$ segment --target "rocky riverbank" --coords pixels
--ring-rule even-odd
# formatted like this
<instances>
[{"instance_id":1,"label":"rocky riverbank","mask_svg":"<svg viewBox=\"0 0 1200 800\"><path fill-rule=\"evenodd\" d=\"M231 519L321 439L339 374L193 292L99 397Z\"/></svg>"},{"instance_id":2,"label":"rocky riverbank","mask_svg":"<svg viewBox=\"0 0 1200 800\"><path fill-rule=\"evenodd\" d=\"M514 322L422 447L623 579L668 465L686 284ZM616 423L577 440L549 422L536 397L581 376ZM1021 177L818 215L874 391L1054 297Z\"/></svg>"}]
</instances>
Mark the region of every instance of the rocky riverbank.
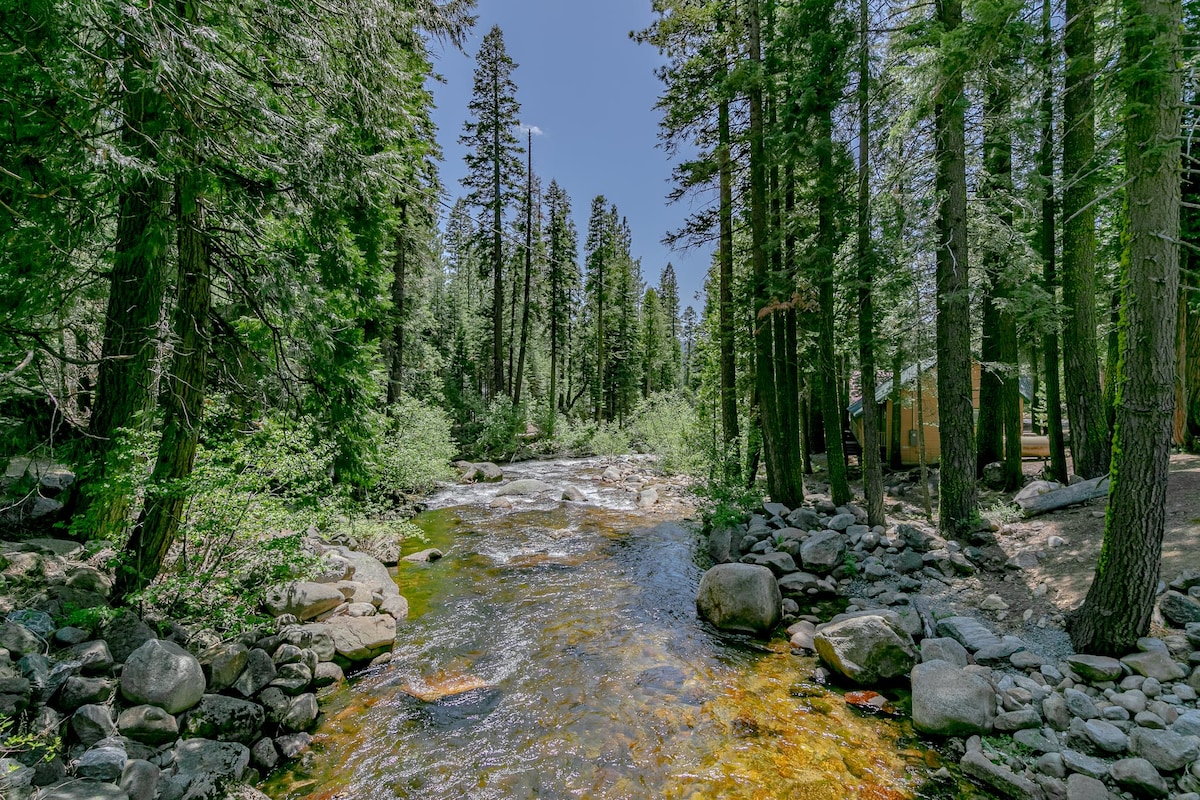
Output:
<instances>
[{"instance_id":1,"label":"rocky riverbank","mask_svg":"<svg viewBox=\"0 0 1200 800\"><path fill-rule=\"evenodd\" d=\"M0 795L7 800L179 800L183 798L264 798L252 785L282 762L306 753L319 712L318 692L344 681L345 670L386 659L396 636L396 620L407 616L407 605L383 563L364 553L322 542L313 532L305 544L323 558L324 570L315 580L279 586L267 593L266 609L275 622L225 641L167 620L143 620L131 611L108 608L109 576L83 560L84 548L72 541L49 538L0 543L6 592L0 602L6 620L0 625L0 718L9 721L5 736L20 732L25 738L0 759ZM63 624L70 611L78 625Z\"/></svg>"},{"instance_id":2,"label":"rocky riverbank","mask_svg":"<svg viewBox=\"0 0 1200 800\"><path fill-rule=\"evenodd\" d=\"M959 761L960 772L999 797L1096 800L1113 797L1200 799L1200 572L1184 572L1160 596L1162 636L1139 640L1138 651L1119 660L1072 653L1058 617L1018 618L1021 635L998 633L978 615L986 611L1002 621L1009 606L999 594L989 594L977 608L966 605L972 593L956 600L956 587L988 571L1003 576L1023 568L1019 558L1002 559L988 545L998 525L987 526L968 546L945 540L920 522L870 528L863 509L821 501L798 510L767 502L746 524L710 530L708 544L716 565L702 580L697 610L719 628L769 635L782 621L796 651L817 653L823 678L872 691L855 693L854 702L881 708L896 685L911 689L913 727L934 739ZM822 601L840 599L847 610L829 620L819 616Z\"/></svg>"}]
</instances>

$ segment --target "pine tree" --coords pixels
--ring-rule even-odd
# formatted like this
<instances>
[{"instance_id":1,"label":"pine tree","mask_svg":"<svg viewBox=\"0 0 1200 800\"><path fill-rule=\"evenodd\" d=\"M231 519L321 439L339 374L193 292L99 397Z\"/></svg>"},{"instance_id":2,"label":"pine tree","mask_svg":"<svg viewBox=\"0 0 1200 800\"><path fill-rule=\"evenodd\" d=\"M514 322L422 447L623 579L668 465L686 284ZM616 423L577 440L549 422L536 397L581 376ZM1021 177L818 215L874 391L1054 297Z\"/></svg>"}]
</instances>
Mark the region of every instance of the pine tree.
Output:
<instances>
[{"instance_id":1,"label":"pine tree","mask_svg":"<svg viewBox=\"0 0 1200 800\"><path fill-rule=\"evenodd\" d=\"M1128 211L1120 332L1121 359L1119 365L1111 483L1104 539L1095 577L1084 602L1069 628L1077 651L1118 656L1132 650L1138 638L1149 632L1158 583L1165 520L1174 397L1174 355L1179 282L1180 166L1178 143L1182 98L1180 70L1182 13L1181 0L1124 0L1124 47L1119 76L1125 90L1124 116Z\"/></svg>"},{"instance_id":2,"label":"pine tree","mask_svg":"<svg viewBox=\"0 0 1200 800\"><path fill-rule=\"evenodd\" d=\"M572 297L580 282L577 254L577 233L571 217L571 204L567 194L556 182L551 181L546 196L548 221L547 238L548 257L545 306L548 310L550 373L550 411L548 435L553 436L555 415L566 409L567 404L560 396L559 378L568 369L567 357L570 347L564 340L572 315Z\"/></svg>"},{"instance_id":3,"label":"pine tree","mask_svg":"<svg viewBox=\"0 0 1200 800\"><path fill-rule=\"evenodd\" d=\"M507 54L501 29L495 25L484 38L477 56L473 95L468 107L471 118L464 125L464 133L460 140L470 150L465 157L468 173L462 185L469 190L468 203L487 213L490 229L482 232L491 244L490 260L492 284L491 302L491 394L505 394L504 288L503 279L504 256L503 231L508 204L519 198L518 186L521 172L520 155L523 151L515 131L519 122L520 106L515 97L516 87L511 75L517 66Z\"/></svg>"}]
</instances>

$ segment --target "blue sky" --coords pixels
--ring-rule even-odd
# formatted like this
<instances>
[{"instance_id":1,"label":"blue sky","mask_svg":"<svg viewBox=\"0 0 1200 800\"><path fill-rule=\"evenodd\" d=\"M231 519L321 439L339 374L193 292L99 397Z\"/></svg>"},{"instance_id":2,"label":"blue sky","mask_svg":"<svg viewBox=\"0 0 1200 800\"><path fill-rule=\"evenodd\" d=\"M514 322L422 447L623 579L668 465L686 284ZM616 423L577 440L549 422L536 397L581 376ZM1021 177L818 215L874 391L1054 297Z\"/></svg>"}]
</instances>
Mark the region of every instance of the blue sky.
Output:
<instances>
[{"instance_id":1,"label":"blue sky","mask_svg":"<svg viewBox=\"0 0 1200 800\"><path fill-rule=\"evenodd\" d=\"M544 134L534 139L534 169L547 185L554 178L570 195L582 246L592 197L603 193L628 219L633 232L633 256L641 258L645 280L655 285L666 262L673 262L680 282L681 307L703 305L693 297L701 288L713 249L672 251L660 241L667 232L679 227L689 212L688 199L669 206L671 164L658 143L659 115L654 106L662 86L653 71L662 61L655 48L630 41L629 31L646 27L653 19L649 0L479 0L478 22L465 54L435 45L436 69L447 81L433 87L437 107L434 114L444 155L441 178L452 198L462 194L463 148L458 144L472 88L474 55L482 36L496 23L503 29L508 54L519 65L514 75L524 125L537 126Z\"/></svg>"}]
</instances>

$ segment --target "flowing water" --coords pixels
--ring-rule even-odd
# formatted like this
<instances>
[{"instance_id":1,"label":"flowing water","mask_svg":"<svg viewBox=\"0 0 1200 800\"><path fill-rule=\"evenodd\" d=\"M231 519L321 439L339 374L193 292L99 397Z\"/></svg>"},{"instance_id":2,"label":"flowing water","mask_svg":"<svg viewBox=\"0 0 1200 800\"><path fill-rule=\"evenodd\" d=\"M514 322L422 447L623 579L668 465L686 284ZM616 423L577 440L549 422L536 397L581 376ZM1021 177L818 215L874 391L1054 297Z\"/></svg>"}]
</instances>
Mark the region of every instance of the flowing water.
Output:
<instances>
[{"instance_id":1,"label":"flowing water","mask_svg":"<svg viewBox=\"0 0 1200 800\"><path fill-rule=\"evenodd\" d=\"M703 570L696 531L681 521L635 511L632 492L600 484L600 460L564 460L511 465L505 479L530 477L584 489L588 504L517 498L511 510L489 509L496 486L453 487L438 494L416 521L430 541L408 545L407 552L435 545L447 555L432 564L401 564L395 577L411 607L410 620L401 624L392 662L367 671L325 700L312 756L271 779L264 788L275 799L491 798L911 798L933 755L921 750L902 721L865 716L848 707L841 696L811 682L814 660L790 655L785 639L762 643L722 635L698 621L693 600Z\"/></svg>"}]
</instances>

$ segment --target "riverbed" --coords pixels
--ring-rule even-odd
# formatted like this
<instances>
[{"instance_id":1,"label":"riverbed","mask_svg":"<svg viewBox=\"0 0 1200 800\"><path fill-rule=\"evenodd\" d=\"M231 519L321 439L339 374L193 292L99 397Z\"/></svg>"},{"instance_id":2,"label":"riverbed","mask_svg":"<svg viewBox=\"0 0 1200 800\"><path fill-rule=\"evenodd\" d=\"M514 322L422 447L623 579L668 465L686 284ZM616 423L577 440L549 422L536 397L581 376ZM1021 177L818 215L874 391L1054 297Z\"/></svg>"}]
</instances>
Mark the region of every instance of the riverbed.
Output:
<instances>
[{"instance_id":1,"label":"riverbed","mask_svg":"<svg viewBox=\"0 0 1200 800\"><path fill-rule=\"evenodd\" d=\"M762 642L721 634L697 620L694 595L705 565L695 524L672 513L637 510L635 491L600 480L608 461L584 459L506 464L505 479L535 478L557 487L578 486L588 502L570 503L547 497L515 498L511 509L490 508L497 485L453 486L438 492L416 521L427 540L407 542L405 553L437 546L446 556L432 563L401 563L394 576L410 605L410 619L401 625L391 663L368 669L325 700L312 753L269 781L264 790L279 800L434 798L914 798L936 762L902 718L870 715L848 707L842 695L812 681L816 660L791 654L785 638Z\"/></svg>"}]
</instances>

